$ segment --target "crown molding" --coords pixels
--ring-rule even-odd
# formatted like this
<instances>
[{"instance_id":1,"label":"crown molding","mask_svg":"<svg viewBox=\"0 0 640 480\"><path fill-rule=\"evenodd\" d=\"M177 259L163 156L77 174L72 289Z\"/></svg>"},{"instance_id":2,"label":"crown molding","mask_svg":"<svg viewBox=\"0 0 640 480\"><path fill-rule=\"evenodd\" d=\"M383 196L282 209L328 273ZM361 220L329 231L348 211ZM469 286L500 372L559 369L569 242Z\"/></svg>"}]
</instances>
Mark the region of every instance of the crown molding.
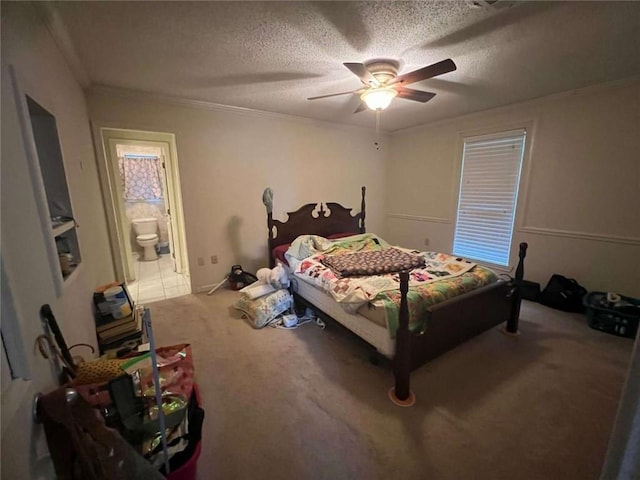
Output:
<instances>
[{"instance_id":1,"label":"crown molding","mask_svg":"<svg viewBox=\"0 0 640 480\"><path fill-rule=\"evenodd\" d=\"M441 126L461 121L465 121L493 114L497 114L524 107L530 107L547 103L555 102L559 100L571 97L587 95L622 88L636 84L640 84L640 76L633 76L627 78L556 93L533 99L485 110L470 113L451 118L447 118L415 126L389 131L392 136L408 133L415 132L425 128Z\"/></svg>"},{"instance_id":2,"label":"crown molding","mask_svg":"<svg viewBox=\"0 0 640 480\"><path fill-rule=\"evenodd\" d=\"M302 122L311 125L353 130L362 132L375 133L375 129L371 128L336 122L315 119L293 115L277 113L216 103L207 101L147 92L139 90L129 89L104 85L92 85L85 89L86 93L120 97L140 101L145 101L169 104L183 107L208 110L226 113L236 114L259 118L263 118L274 119L298 123ZM384 135L389 135L390 131L381 129L380 133Z\"/></svg>"}]
</instances>

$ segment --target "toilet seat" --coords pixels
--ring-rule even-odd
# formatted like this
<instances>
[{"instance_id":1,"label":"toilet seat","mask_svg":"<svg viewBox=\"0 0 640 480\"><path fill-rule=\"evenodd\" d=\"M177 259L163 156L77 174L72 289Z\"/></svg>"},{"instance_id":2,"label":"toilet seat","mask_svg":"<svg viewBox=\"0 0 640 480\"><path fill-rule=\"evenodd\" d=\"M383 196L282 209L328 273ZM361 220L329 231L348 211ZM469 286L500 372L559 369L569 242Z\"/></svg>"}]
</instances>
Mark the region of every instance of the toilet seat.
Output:
<instances>
[{"instance_id":1,"label":"toilet seat","mask_svg":"<svg viewBox=\"0 0 640 480\"><path fill-rule=\"evenodd\" d=\"M140 241L150 241L158 239L158 235L156 234L143 234L137 236L136 239Z\"/></svg>"}]
</instances>

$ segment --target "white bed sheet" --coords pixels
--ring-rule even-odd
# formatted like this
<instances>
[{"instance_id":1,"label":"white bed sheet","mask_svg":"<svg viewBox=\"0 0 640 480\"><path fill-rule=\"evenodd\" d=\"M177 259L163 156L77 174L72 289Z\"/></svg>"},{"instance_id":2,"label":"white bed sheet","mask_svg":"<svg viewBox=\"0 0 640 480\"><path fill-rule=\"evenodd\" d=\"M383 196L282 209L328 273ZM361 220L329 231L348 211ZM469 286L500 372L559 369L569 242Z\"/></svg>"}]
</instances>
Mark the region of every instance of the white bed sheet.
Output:
<instances>
[{"instance_id":1,"label":"white bed sheet","mask_svg":"<svg viewBox=\"0 0 640 480\"><path fill-rule=\"evenodd\" d=\"M391 338L385 324L379 324L382 313L374 310L368 311L368 315L376 315L378 319L369 319L363 315L348 313L328 294L316 286L306 281L303 277L299 277L292 273L295 269L295 259L291 266L287 267L289 278L295 280L291 288L302 297L376 348L378 352L391 359L395 352L395 340ZM361 309L369 308L365 305Z\"/></svg>"}]
</instances>

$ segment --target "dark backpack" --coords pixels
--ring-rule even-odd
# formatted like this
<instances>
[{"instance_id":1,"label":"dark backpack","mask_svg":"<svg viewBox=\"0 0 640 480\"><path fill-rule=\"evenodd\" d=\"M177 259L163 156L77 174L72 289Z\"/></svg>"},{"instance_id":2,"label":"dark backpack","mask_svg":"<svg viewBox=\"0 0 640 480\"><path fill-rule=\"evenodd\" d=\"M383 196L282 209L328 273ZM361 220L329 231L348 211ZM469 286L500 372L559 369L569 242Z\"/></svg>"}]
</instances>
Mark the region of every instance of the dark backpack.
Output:
<instances>
[{"instance_id":1,"label":"dark backpack","mask_svg":"<svg viewBox=\"0 0 640 480\"><path fill-rule=\"evenodd\" d=\"M230 272L228 276L230 287L234 290L239 290L246 286L255 282L258 280L256 276L248 272L243 271L241 265L233 265Z\"/></svg>"},{"instance_id":2,"label":"dark backpack","mask_svg":"<svg viewBox=\"0 0 640 480\"><path fill-rule=\"evenodd\" d=\"M574 279L570 279L558 274L553 274L546 286L541 293L539 299L540 303L555 309L571 312L583 312L584 308L582 300L588 291L583 287Z\"/></svg>"}]
</instances>

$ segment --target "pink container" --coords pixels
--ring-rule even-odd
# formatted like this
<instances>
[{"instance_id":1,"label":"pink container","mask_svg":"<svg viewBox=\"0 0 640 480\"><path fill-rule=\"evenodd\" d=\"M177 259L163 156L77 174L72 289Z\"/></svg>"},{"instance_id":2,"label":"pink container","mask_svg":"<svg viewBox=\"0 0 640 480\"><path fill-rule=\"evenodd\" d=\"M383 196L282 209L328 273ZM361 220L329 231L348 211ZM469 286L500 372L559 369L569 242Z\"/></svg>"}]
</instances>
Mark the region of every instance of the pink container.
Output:
<instances>
[{"instance_id":1,"label":"pink container","mask_svg":"<svg viewBox=\"0 0 640 480\"><path fill-rule=\"evenodd\" d=\"M200 455L201 451L201 441L197 443L197 444L193 454L189 461L176 470L171 472L166 476L167 480L195 480L197 471L197 461Z\"/></svg>"},{"instance_id":2,"label":"pink container","mask_svg":"<svg viewBox=\"0 0 640 480\"><path fill-rule=\"evenodd\" d=\"M171 472L166 476L167 480L195 480L197 471L197 462L201 452L201 447L202 441L198 441L191 458L179 468ZM195 382L193 386L196 396L197 402L200 407L202 403L198 386Z\"/></svg>"}]
</instances>

